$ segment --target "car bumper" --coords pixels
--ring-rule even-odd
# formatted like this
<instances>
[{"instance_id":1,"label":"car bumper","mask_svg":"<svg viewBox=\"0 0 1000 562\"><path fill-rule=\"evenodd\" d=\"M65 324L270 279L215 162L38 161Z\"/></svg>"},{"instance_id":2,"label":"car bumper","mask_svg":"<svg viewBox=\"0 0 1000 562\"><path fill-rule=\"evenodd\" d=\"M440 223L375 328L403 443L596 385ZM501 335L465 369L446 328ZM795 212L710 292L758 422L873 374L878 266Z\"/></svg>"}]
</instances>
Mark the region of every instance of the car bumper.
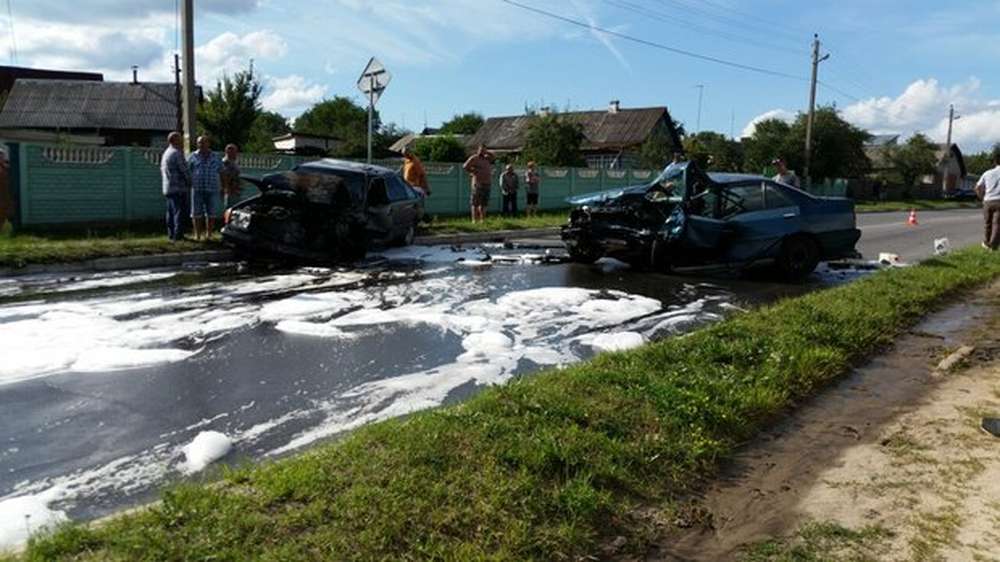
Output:
<instances>
[{"instance_id":1,"label":"car bumper","mask_svg":"<svg viewBox=\"0 0 1000 562\"><path fill-rule=\"evenodd\" d=\"M330 261L334 256L324 253L316 252L277 242L257 237L246 231L229 226L222 228L222 235L225 242L252 255L268 255L288 257L310 261Z\"/></svg>"},{"instance_id":2,"label":"car bumper","mask_svg":"<svg viewBox=\"0 0 1000 562\"><path fill-rule=\"evenodd\" d=\"M625 257L648 254L655 234L649 231L639 231L625 227L585 225L568 225L561 228L561 238L568 248L576 246L584 246L598 252L602 255L612 257Z\"/></svg>"}]
</instances>

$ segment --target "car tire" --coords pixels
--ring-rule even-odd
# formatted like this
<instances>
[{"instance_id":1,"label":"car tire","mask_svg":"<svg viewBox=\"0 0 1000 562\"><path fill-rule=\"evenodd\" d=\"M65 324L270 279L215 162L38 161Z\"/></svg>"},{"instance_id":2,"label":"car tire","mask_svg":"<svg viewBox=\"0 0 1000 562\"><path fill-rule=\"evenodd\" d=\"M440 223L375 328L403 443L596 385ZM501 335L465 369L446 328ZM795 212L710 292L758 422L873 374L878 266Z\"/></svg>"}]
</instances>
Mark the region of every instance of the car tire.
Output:
<instances>
[{"instance_id":1,"label":"car tire","mask_svg":"<svg viewBox=\"0 0 1000 562\"><path fill-rule=\"evenodd\" d=\"M649 263L652 270L664 273L669 273L673 270L671 256L669 250L669 242L657 239L652 243L650 251Z\"/></svg>"},{"instance_id":2,"label":"car tire","mask_svg":"<svg viewBox=\"0 0 1000 562\"><path fill-rule=\"evenodd\" d=\"M567 247L567 252L571 261L583 264L592 264L598 260L602 255L588 246L573 245Z\"/></svg>"},{"instance_id":3,"label":"car tire","mask_svg":"<svg viewBox=\"0 0 1000 562\"><path fill-rule=\"evenodd\" d=\"M350 228L350 235L340 238L338 248L338 256L340 261L349 263L358 261L364 259L367 255L369 239L367 230L364 224L360 223Z\"/></svg>"},{"instance_id":4,"label":"car tire","mask_svg":"<svg viewBox=\"0 0 1000 562\"><path fill-rule=\"evenodd\" d=\"M782 276L789 280L801 280L813 272L819 263L820 250L816 242L808 236L797 235L786 238L782 243L777 260L777 266Z\"/></svg>"},{"instance_id":5,"label":"car tire","mask_svg":"<svg viewBox=\"0 0 1000 562\"><path fill-rule=\"evenodd\" d=\"M411 224L402 236L398 237L395 241L395 245L403 247L412 245L416 235L416 226Z\"/></svg>"}]
</instances>

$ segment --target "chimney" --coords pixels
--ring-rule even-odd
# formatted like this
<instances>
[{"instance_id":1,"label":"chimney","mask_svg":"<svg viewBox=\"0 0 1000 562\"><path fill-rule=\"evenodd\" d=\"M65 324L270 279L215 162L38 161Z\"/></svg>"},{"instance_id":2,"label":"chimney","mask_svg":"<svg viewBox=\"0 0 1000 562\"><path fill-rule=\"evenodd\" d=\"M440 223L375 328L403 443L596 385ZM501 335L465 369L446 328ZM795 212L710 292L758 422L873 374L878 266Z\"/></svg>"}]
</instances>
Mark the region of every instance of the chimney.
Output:
<instances>
[{"instance_id":1,"label":"chimney","mask_svg":"<svg viewBox=\"0 0 1000 562\"><path fill-rule=\"evenodd\" d=\"M608 113L615 114L619 113L620 109L620 100L612 100L609 102Z\"/></svg>"},{"instance_id":2,"label":"chimney","mask_svg":"<svg viewBox=\"0 0 1000 562\"><path fill-rule=\"evenodd\" d=\"M132 72L132 77L133 75L132 83L134 84L138 84L138 80L137 75L138 71L138 67L137 65L133 65L131 66Z\"/></svg>"}]
</instances>

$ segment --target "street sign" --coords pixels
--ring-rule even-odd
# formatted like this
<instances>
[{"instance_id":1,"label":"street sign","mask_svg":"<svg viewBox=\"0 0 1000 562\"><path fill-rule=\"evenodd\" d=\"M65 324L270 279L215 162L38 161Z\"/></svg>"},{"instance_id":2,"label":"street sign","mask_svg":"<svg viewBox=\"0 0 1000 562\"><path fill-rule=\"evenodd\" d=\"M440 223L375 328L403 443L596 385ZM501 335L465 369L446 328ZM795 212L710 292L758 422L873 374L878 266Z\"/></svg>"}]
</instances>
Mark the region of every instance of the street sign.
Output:
<instances>
[{"instance_id":1,"label":"street sign","mask_svg":"<svg viewBox=\"0 0 1000 562\"><path fill-rule=\"evenodd\" d=\"M368 97L371 104L376 104L393 77L380 61L372 57L359 78L357 82L358 89Z\"/></svg>"},{"instance_id":2,"label":"street sign","mask_svg":"<svg viewBox=\"0 0 1000 562\"><path fill-rule=\"evenodd\" d=\"M373 118L374 107L391 80L392 75L385 68L383 64L374 57L372 57L359 78L357 84L359 90L369 98L368 113L367 163L372 164Z\"/></svg>"}]
</instances>

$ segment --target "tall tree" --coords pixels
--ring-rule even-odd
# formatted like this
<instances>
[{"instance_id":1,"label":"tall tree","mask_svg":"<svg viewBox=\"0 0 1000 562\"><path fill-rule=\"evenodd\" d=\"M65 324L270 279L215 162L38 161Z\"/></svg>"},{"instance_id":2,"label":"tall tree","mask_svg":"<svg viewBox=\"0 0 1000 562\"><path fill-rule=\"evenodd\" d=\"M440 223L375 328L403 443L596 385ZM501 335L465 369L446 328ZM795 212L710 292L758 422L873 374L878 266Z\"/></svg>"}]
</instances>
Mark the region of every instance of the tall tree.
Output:
<instances>
[{"instance_id":1,"label":"tall tree","mask_svg":"<svg viewBox=\"0 0 1000 562\"><path fill-rule=\"evenodd\" d=\"M816 180L827 178L858 178L863 176L871 169L871 163L864 150L864 145L870 137L869 133L845 121L839 114L835 107L826 106L816 109L813 131L812 142L811 176ZM803 172L807 115L800 113L790 129L790 145L786 146L785 158L793 169Z\"/></svg>"},{"instance_id":2,"label":"tall tree","mask_svg":"<svg viewBox=\"0 0 1000 562\"><path fill-rule=\"evenodd\" d=\"M426 137L418 139L413 143L412 149L415 154L422 160L430 162L463 162L466 158L466 150L464 145L455 137L451 135Z\"/></svg>"},{"instance_id":3,"label":"tall tree","mask_svg":"<svg viewBox=\"0 0 1000 562\"><path fill-rule=\"evenodd\" d=\"M775 158L784 158L793 169L794 163L802 160L794 160L796 154L802 152L801 148L792 146L791 127L788 123L778 119L769 119L757 123L753 135L744 141L744 158L743 169L749 172L763 172Z\"/></svg>"},{"instance_id":4,"label":"tall tree","mask_svg":"<svg viewBox=\"0 0 1000 562\"><path fill-rule=\"evenodd\" d=\"M225 75L217 82L216 87L207 94L205 102L200 105L197 112L197 119L201 129L211 137L216 147L231 143L244 147L250 138L253 125L261 109L259 101L262 89L261 83L250 70L239 71L231 77Z\"/></svg>"},{"instance_id":5,"label":"tall tree","mask_svg":"<svg viewBox=\"0 0 1000 562\"><path fill-rule=\"evenodd\" d=\"M685 151L689 159L696 161L701 169L708 171L715 171L738 172L742 170L743 164L743 147L740 142L731 140L720 133L709 131L703 131L684 139Z\"/></svg>"},{"instance_id":6,"label":"tall tree","mask_svg":"<svg viewBox=\"0 0 1000 562\"><path fill-rule=\"evenodd\" d=\"M274 151L273 138L292 131L285 117L278 113L270 111L261 111L255 119L251 128L250 137L243 151L248 153L261 154L269 153Z\"/></svg>"},{"instance_id":7,"label":"tall tree","mask_svg":"<svg viewBox=\"0 0 1000 562\"><path fill-rule=\"evenodd\" d=\"M903 145L895 148L890 152L889 159L895 171L901 178L904 190L904 196L908 198L910 194L910 189L916 182L919 177L934 173L937 166L937 146L922 134L916 134Z\"/></svg>"},{"instance_id":8,"label":"tall tree","mask_svg":"<svg viewBox=\"0 0 1000 562\"><path fill-rule=\"evenodd\" d=\"M474 135L484 123L484 119L481 114L474 112L470 112L464 114L456 115L442 125L440 129L440 133L457 135L461 134Z\"/></svg>"},{"instance_id":9,"label":"tall tree","mask_svg":"<svg viewBox=\"0 0 1000 562\"><path fill-rule=\"evenodd\" d=\"M360 106L348 97L337 96L332 99L318 102L296 119L294 129L299 132L330 136L340 139L344 142L336 152L336 156L349 157L362 157L366 155L367 147L367 109ZM375 132L380 129L380 121L377 109L373 116Z\"/></svg>"},{"instance_id":10,"label":"tall tree","mask_svg":"<svg viewBox=\"0 0 1000 562\"><path fill-rule=\"evenodd\" d=\"M524 159L535 161L538 165L561 166L579 166L584 164L585 160L582 155L580 149L584 136L581 125L562 118L556 113L535 117L528 126L522 155Z\"/></svg>"},{"instance_id":11,"label":"tall tree","mask_svg":"<svg viewBox=\"0 0 1000 562\"><path fill-rule=\"evenodd\" d=\"M1000 142L993 145L992 149L965 156L965 162L968 174L980 175L995 166L993 159L993 154L1000 154Z\"/></svg>"},{"instance_id":12,"label":"tall tree","mask_svg":"<svg viewBox=\"0 0 1000 562\"><path fill-rule=\"evenodd\" d=\"M666 129L658 126L640 147L639 152L639 165L644 168L658 170L664 168L668 163L672 161L673 153L679 149L673 145L673 141Z\"/></svg>"}]
</instances>

